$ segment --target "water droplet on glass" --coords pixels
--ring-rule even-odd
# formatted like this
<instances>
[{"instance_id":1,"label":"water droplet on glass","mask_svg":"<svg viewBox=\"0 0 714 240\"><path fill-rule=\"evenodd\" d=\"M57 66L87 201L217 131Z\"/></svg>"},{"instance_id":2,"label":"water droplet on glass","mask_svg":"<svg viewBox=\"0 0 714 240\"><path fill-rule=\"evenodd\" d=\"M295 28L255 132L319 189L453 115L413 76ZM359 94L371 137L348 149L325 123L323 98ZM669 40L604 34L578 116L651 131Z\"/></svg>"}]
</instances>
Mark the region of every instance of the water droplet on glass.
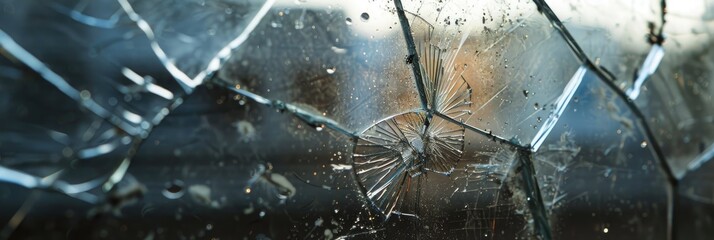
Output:
<instances>
[{"instance_id":1,"label":"water droplet on glass","mask_svg":"<svg viewBox=\"0 0 714 240\"><path fill-rule=\"evenodd\" d=\"M608 228L604 228L603 231L603 233L608 233L609 231L609 229Z\"/></svg>"},{"instance_id":2,"label":"water droplet on glass","mask_svg":"<svg viewBox=\"0 0 714 240\"><path fill-rule=\"evenodd\" d=\"M642 141L640 145L642 149L643 148L646 148L648 144L647 143L646 141Z\"/></svg>"},{"instance_id":3,"label":"water droplet on glass","mask_svg":"<svg viewBox=\"0 0 714 240\"><path fill-rule=\"evenodd\" d=\"M314 223L316 227L323 226L321 225L325 222L324 221L322 218L319 218L314 222L316 223Z\"/></svg>"},{"instance_id":4,"label":"water droplet on glass","mask_svg":"<svg viewBox=\"0 0 714 240\"><path fill-rule=\"evenodd\" d=\"M528 97L529 91L527 90L523 90L523 93L525 97Z\"/></svg>"},{"instance_id":5,"label":"water droplet on glass","mask_svg":"<svg viewBox=\"0 0 714 240\"><path fill-rule=\"evenodd\" d=\"M304 27L304 22L300 19L299 19L295 21L295 29L300 30L298 29L303 29Z\"/></svg>"},{"instance_id":6,"label":"water droplet on glass","mask_svg":"<svg viewBox=\"0 0 714 240\"><path fill-rule=\"evenodd\" d=\"M336 69L336 67L330 67L326 69L326 70L328 74L332 74L335 73Z\"/></svg>"},{"instance_id":7,"label":"water droplet on glass","mask_svg":"<svg viewBox=\"0 0 714 240\"><path fill-rule=\"evenodd\" d=\"M179 180L173 180L173 181L166 183L165 186L164 190L162 191L162 195L169 199L177 199L183 196L185 192L184 191L184 185L183 181Z\"/></svg>"},{"instance_id":8,"label":"water droplet on glass","mask_svg":"<svg viewBox=\"0 0 714 240\"><path fill-rule=\"evenodd\" d=\"M365 12L360 15L362 21L366 21L364 22L368 21L370 17L368 13Z\"/></svg>"},{"instance_id":9,"label":"water droplet on glass","mask_svg":"<svg viewBox=\"0 0 714 240\"><path fill-rule=\"evenodd\" d=\"M84 100L86 100L90 98L91 98L91 93L87 90L82 90L80 93L80 97Z\"/></svg>"},{"instance_id":10,"label":"water droplet on glass","mask_svg":"<svg viewBox=\"0 0 714 240\"><path fill-rule=\"evenodd\" d=\"M539 103L535 103L534 105L534 109L537 110L538 110L540 106L539 107Z\"/></svg>"},{"instance_id":11,"label":"water droplet on glass","mask_svg":"<svg viewBox=\"0 0 714 240\"><path fill-rule=\"evenodd\" d=\"M350 18L346 18L346 24L348 25L352 25L352 19Z\"/></svg>"}]
</instances>

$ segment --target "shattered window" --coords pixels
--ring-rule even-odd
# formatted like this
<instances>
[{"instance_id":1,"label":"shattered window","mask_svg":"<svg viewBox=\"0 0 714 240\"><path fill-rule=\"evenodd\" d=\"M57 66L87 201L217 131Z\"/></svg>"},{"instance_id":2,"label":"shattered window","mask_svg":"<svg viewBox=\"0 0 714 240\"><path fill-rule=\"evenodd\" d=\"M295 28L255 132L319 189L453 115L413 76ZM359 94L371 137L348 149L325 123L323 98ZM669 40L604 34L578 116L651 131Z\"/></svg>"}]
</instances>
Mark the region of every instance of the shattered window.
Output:
<instances>
[{"instance_id":1,"label":"shattered window","mask_svg":"<svg viewBox=\"0 0 714 240\"><path fill-rule=\"evenodd\" d=\"M102 0L20 1L0 0L0 239L592 239L704 239L714 234L714 67L714 3L707 1L547 1L391 0L387 1L265 0Z\"/></svg>"}]
</instances>

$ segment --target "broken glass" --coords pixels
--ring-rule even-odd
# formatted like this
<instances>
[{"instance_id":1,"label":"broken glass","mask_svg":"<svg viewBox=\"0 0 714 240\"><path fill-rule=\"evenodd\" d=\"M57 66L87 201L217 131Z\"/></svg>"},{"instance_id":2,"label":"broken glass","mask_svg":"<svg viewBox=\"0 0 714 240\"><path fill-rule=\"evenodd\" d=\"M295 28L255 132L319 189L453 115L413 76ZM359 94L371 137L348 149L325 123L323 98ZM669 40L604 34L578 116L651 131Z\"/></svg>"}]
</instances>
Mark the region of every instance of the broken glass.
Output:
<instances>
[{"instance_id":1,"label":"broken glass","mask_svg":"<svg viewBox=\"0 0 714 240\"><path fill-rule=\"evenodd\" d=\"M416 87L408 74L409 66L404 63L407 53L406 44L396 16L387 12L390 4L380 3L351 6L342 4L329 7L321 4L309 3L284 3L279 3L267 13L255 31L234 54L226 67L219 71L217 83L253 93L268 99L281 101L314 115L318 115L335 120L353 133L366 128L384 118L418 108Z\"/></svg>"},{"instance_id":2,"label":"broken glass","mask_svg":"<svg viewBox=\"0 0 714 240\"><path fill-rule=\"evenodd\" d=\"M580 89L574 93L577 98L567 109L558 123L535 156L535 163L542 196L551 220L554 238L559 239L581 238L590 239L599 239L612 236L635 236L652 239L668 235L668 200L671 193L666 176L661 170L651 145L642 132L641 124L633 120L633 115L621 99L616 96L593 72L589 71L585 75Z\"/></svg>"},{"instance_id":3,"label":"broken glass","mask_svg":"<svg viewBox=\"0 0 714 240\"><path fill-rule=\"evenodd\" d=\"M460 2L410 2L405 4L405 8L422 66L426 69L425 81L448 81L452 82L465 81L472 90L471 104L461 107L469 114L450 117L498 138L523 146L543 136L537 136L543 125L538 119L547 119L552 109L549 105L554 103L580 65L571 55L566 43L550 25L549 20L539 13L535 4L526 2L507 4L496 1L486 3ZM537 71L542 67L531 62L540 62L545 65L559 66L551 71ZM546 48L550 51L534 52L525 50L532 48Z\"/></svg>"},{"instance_id":4,"label":"broken glass","mask_svg":"<svg viewBox=\"0 0 714 240\"><path fill-rule=\"evenodd\" d=\"M632 89L638 80L643 81L657 68L663 54L662 44L665 40L664 15L663 1L652 0L626 2L616 1L572 1L568 2L556 1L546 1L552 10L563 23L564 29L571 35L577 47L582 53L579 58L589 57L593 61L595 67L599 67L609 75L620 89ZM650 61L645 60L649 53L653 55Z\"/></svg>"},{"instance_id":5,"label":"broken glass","mask_svg":"<svg viewBox=\"0 0 714 240\"><path fill-rule=\"evenodd\" d=\"M500 239L643 238L651 239L704 238L710 234L712 133L711 102L711 3L688 4L660 1L617 2L487 1L385 1L363 2L244 0L199 1L67 0L50 2L36 1L0 1L0 204L1 238L169 238L323 239L466 238Z\"/></svg>"},{"instance_id":6,"label":"broken glass","mask_svg":"<svg viewBox=\"0 0 714 240\"><path fill-rule=\"evenodd\" d=\"M654 134L659 142L663 152L677 177L681 178L692 169L695 159L701 158L714 143L712 123L714 120L711 106L713 77L711 67L714 57L707 47L712 41L712 23L711 11L714 7L710 2L699 2L691 5L680 5L670 4L668 15L668 22L665 28L666 40L669 46L657 73L644 86L647 91L643 91L642 95L636 102L645 115L647 120L654 130Z\"/></svg>"}]
</instances>

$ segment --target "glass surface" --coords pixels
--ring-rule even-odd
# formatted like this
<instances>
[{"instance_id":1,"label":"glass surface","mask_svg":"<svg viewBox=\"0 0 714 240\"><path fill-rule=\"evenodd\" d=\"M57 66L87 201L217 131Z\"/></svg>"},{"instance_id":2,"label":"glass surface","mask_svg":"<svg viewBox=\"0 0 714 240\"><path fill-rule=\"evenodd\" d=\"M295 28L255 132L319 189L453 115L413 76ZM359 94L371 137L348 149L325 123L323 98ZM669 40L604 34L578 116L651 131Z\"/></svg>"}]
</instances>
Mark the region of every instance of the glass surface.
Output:
<instances>
[{"instance_id":1,"label":"glass surface","mask_svg":"<svg viewBox=\"0 0 714 240\"><path fill-rule=\"evenodd\" d=\"M0 0L0 239L494 239L707 239L713 228L712 159L714 155L712 21L714 5L708 2L638 1L451 1L203 0L172 1L104 0L20 1Z\"/></svg>"}]
</instances>

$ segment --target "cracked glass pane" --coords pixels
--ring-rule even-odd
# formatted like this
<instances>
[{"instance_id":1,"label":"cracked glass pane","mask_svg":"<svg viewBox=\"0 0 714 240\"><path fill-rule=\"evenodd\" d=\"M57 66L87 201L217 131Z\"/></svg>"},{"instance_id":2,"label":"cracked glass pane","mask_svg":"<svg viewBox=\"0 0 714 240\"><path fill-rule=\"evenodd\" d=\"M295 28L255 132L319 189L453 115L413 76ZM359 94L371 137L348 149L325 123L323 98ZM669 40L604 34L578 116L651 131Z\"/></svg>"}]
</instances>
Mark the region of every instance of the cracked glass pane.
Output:
<instances>
[{"instance_id":1,"label":"cracked glass pane","mask_svg":"<svg viewBox=\"0 0 714 240\"><path fill-rule=\"evenodd\" d=\"M684 4L672 3L668 4L667 24L664 31L667 37L666 41L663 45L667 51L657 72L644 85L642 95L636 102L647 118L646 119L651 126L672 169L677 178L681 178L689 171L701 165L694 160L701 158L714 143L714 110L711 106L714 94L714 53L710 49L714 41L714 29L712 13L714 6L711 2L698 1L692 4Z\"/></svg>"},{"instance_id":2,"label":"cracked glass pane","mask_svg":"<svg viewBox=\"0 0 714 240\"><path fill-rule=\"evenodd\" d=\"M686 3L644 0L632 2L550 1L386 1L260 0L168 1L106 0L18 1L0 0L0 207L0 239L235 239L445 239L690 239L711 236L712 190L712 104L711 4L704 1Z\"/></svg>"},{"instance_id":3,"label":"cracked glass pane","mask_svg":"<svg viewBox=\"0 0 714 240\"><path fill-rule=\"evenodd\" d=\"M433 85L458 86L463 80L471 91L471 100L459 108L463 114L449 114L454 111L449 107L441 111L437 105L429 107L457 121L461 121L490 135L520 145L524 146L544 136L538 131L544 127L542 121L549 118L559 97L580 64L572 56L566 43L543 15L539 13L535 4L529 2L511 3L496 1L483 2L456 1L440 2L405 2L405 7L415 43L416 54L420 56L419 68L423 73L428 97ZM549 71L542 71L543 66L553 66ZM548 51L529 51L529 49L548 49ZM452 86L449 91L459 91Z\"/></svg>"},{"instance_id":4,"label":"cracked glass pane","mask_svg":"<svg viewBox=\"0 0 714 240\"><path fill-rule=\"evenodd\" d=\"M546 1L553 11L563 23L566 30L571 34L577 45L586 56L593 60L595 64L612 75L618 86L623 89L631 88L638 78L645 78L654 72L662 58L656 59L657 55L665 54L660 47L664 40L664 25L663 20L662 1L656 0L628 1L579 1ZM654 57L650 62L646 62L646 57L651 51Z\"/></svg>"},{"instance_id":5,"label":"cracked glass pane","mask_svg":"<svg viewBox=\"0 0 714 240\"><path fill-rule=\"evenodd\" d=\"M658 239L666 239L668 231L668 205L671 190L668 185L666 174L661 170L651 145L644 135L638 122L633 120L634 116L621 99L592 72L588 71L584 76L584 82L580 89L575 92L576 97L535 156L535 162L541 193L551 221L554 239L569 239L573 238L592 239L612 238L619 239L637 238Z\"/></svg>"},{"instance_id":6,"label":"cracked glass pane","mask_svg":"<svg viewBox=\"0 0 714 240\"><path fill-rule=\"evenodd\" d=\"M584 53L605 71L618 88L624 89L630 99L636 100L637 104L652 127L670 166L677 178L682 178L690 164L712 144L712 113L707 105L712 99L709 91L712 80L710 63L713 56L706 50L712 43L711 30L711 3L698 1L688 4L660 1L642 1L628 3L578 2L572 3L552 2L550 5ZM613 18L613 11L626 11L634 14L615 14ZM623 5L619 8L612 8L612 4Z\"/></svg>"},{"instance_id":7,"label":"cracked glass pane","mask_svg":"<svg viewBox=\"0 0 714 240\"><path fill-rule=\"evenodd\" d=\"M79 21L80 17L62 10L67 7L58 3L47 3L40 1L29 1L21 3L14 3L3 1L3 6L7 13L2 15L0 22L2 43L8 60L30 68L68 97L78 103L80 107L101 118L105 119L129 136L146 137L152 126L158 123L169 111L174 103L180 102L183 92L178 83L166 77L167 72L145 67L157 62L157 58L149 58L134 51L150 51L150 44L140 35L138 29L125 18L116 20L125 23L112 28L102 28ZM119 11L118 4L97 5L86 3L83 8L89 14L100 15ZM37 39L52 39L52 41L41 41ZM124 52L134 52L134 54L120 54ZM146 73L154 71L154 77ZM33 29L30 34L25 29ZM84 71L89 68L94 71Z\"/></svg>"},{"instance_id":8,"label":"cracked glass pane","mask_svg":"<svg viewBox=\"0 0 714 240\"><path fill-rule=\"evenodd\" d=\"M333 119L352 133L362 131L381 119L418 108L416 88L409 74L409 66L404 63L407 53L406 45L397 16L389 13L395 7L391 3L358 4L338 3L326 6L317 3L283 2L277 3L267 14L241 48L236 51L228 66L222 69L218 76L221 83L254 93L266 98L283 101L310 113Z\"/></svg>"}]
</instances>

